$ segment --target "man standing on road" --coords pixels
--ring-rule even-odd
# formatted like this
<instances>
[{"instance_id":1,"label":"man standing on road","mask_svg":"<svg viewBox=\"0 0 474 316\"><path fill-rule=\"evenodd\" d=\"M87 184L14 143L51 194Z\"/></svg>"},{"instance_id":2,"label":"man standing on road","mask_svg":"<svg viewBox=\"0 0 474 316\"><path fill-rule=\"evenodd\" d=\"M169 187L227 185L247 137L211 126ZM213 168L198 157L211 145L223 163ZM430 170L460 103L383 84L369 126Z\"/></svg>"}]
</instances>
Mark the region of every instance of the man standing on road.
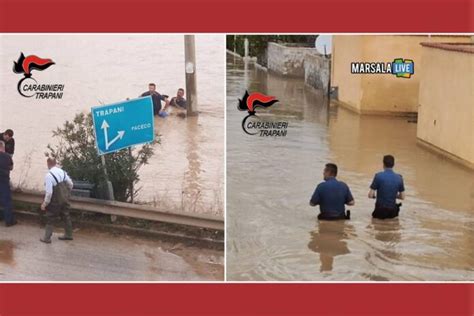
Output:
<instances>
[{"instance_id":1,"label":"man standing on road","mask_svg":"<svg viewBox=\"0 0 474 316\"><path fill-rule=\"evenodd\" d=\"M325 167L323 175L325 181L319 184L313 194L310 201L310 205L313 206L320 205L320 213L317 218L320 220L327 220L350 219L350 211L345 212L345 205L355 205L354 200L349 188L345 183L337 180L336 178L338 170L337 165L328 162Z\"/></svg>"},{"instance_id":2,"label":"man standing on road","mask_svg":"<svg viewBox=\"0 0 474 316\"><path fill-rule=\"evenodd\" d=\"M46 212L46 222L45 235L39 240L45 243L51 243L51 239L53 232L53 227L52 223L54 219L59 216L63 219L65 227L65 234L57 238L60 240L73 240L72 231L72 224L69 211L69 202L70 192L73 187L73 182L64 170L56 166L56 160L52 158L47 158L47 166L49 170L45 177L45 192L46 190L44 201L41 206L41 210Z\"/></svg>"},{"instance_id":3,"label":"man standing on road","mask_svg":"<svg viewBox=\"0 0 474 316\"><path fill-rule=\"evenodd\" d=\"M13 134L13 130L9 129L8 128L5 132L1 133L0 134L0 141L3 141L5 145L5 152L9 154L11 156L13 156L15 148L15 141L13 137L14 133Z\"/></svg>"},{"instance_id":4,"label":"man standing on road","mask_svg":"<svg viewBox=\"0 0 474 316\"><path fill-rule=\"evenodd\" d=\"M375 209L372 214L372 217L381 219L397 217L399 214L401 203L397 204L395 199L399 199L403 200L405 197L404 191L405 191L403 179L401 175L394 172L393 169L395 161L394 157L391 155L385 155L383 158L383 163L384 171L377 173L374 178L369 190L368 197L371 198L376 198Z\"/></svg>"},{"instance_id":5,"label":"man standing on road","mask_svg":"<svg viewBox=\"0 0 474 316\"><path fill-rule=\"evenodd\" d=\"M10 171L13 170L13 161L11 155L5 152L5 145L4 141L0 140L0 204L3 208L3 218L7 227L17 224L12 208L11 194L10 181Z\"/></svg>"},{"instance_id":6,"label":"man standing on road","mask_svg":"<svg viewBox=\"0 0 474 316\"><path fill-rule=\"evenodd\" d=\"M165 117L169 115L166 113L168 112L164 111L169 105L168 96L166 95L162 95L156 91L156 86L154 83L150 83L148 88L150 89L142 94L141 93L141 97L150 96L152 97L153 105L153 109L154 115L157 115L161 117ZM161 101L165 101L165 106L163 110L162 111L162 106Z\"/></svg>"}]
</instances>

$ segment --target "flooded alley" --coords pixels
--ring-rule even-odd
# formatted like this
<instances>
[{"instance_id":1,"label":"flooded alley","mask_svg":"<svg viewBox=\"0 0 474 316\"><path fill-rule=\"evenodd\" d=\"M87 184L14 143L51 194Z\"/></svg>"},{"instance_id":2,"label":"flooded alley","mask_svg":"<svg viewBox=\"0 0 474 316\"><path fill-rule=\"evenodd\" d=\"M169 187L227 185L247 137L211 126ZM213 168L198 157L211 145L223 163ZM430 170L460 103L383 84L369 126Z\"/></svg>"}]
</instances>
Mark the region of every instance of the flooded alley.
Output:
<instances>
[{"instance_id":1,"label":"flooded alley","mask_svg":"<svg viewBox=\"0 0 474 316\"><path fill-rule=\"evenodd\" d=\"M16 145L14 157L15 168L11 175L13 188L42 191L46 167L44 154L48 144L57 145L57 139L52 137L52 131L64 124L66 120L72 120L77 113L89 113L91 107L123 101L128 98L136 98L148 89L148 83L155 82L157 91L171 97L176 96L178 88L185 88L184 45L183 35L173 34L53 34L49 35L1 35L0 40L1 47L0 60L4 66L0 72L0 127L3 131L8 128L14 130ZM161 143L155 146L155 155L139 171L138 195L135 201L155 206L163 209L219 215L224 216L224 99L225 46L224 35L196 35L196 68L198 83L199 116L185 118L172 113L167 118L155 117L155 131ZM13 61L17 60L21 52L51 58L55 64L45 71L35 73L35 80L42 83L52 82L64 85L63 98L46 100L21 97L17 90L17 83L21 77L12 72Z\"/></svg>"},{"instance_id":2,"label":"flooded alley","mask_svg":"<svg viewBox=\"0 0 474 316\"><path fill-rule=\"evenodd\" d=\"M416 124L402 117L361 116L331 103L315 90L306 87L303 79L291 79L269 73L228 54L227 62L227 280L269 280L286 281L335 280L368 281L405 280L409 281L470 280L474 278L474 224L472 217L474 210L474 173L417 145ZM319 208L309 207L309 200L317 184L321 182L324 165L334 161L339 167L338 178L350 186L356 205L349 208L352 214L350 221L318 222ZM399 218L385 221L372 219L374 200L367 199L367 193L374 174L382 169L383 154L393 154L396 160L395 170L404 176L406 195ZM237 110L238 99L242 97L246 89L278 97L279 102L268 110L260 109L261 116L270 115L275 120L289 122L287 137L267 137L251 136L244 133L241 126L245 113Z\"/></svg>"}]
</instances>

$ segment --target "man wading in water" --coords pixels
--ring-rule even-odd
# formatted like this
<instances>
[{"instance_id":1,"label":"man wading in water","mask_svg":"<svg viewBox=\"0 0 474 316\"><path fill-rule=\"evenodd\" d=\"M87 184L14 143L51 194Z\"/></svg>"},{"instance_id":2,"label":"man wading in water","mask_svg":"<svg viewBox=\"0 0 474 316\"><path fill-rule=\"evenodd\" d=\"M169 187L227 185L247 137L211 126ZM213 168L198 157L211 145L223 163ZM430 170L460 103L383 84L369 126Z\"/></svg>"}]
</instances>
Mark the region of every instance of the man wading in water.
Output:
<instances>
[{"instance_id":1,"label":"man wading in water","mask_svg":"<svg viewBox=\"0 0 474 316\"><path fill-rule=\"evenodd\" d=\"M311 198L310 203L311 206L320 205L320 213L317 218L320 220L327 220L350 219L350 211L345 212L345 205L354 205L355 203L349 188L345 183L337 180L336 178L338 169L336 164L328 163L325 167L323 174L325 182L320 183L316 188Z\"/></svg>"},{"instance_id":2,"label":"man wading in water","mask_svg":"<svg viewBox=\"0 0 474 316\"><path fill-rule=\"evenodd\" d=\"M368 197L373 199L376 198L375 209L372 214L372 217L381 219L397 217L399 214L401 203L397 204L395 199L399 199L403 200L405 197L404 190L405 192L404 184L402 176L393 171L395 160L392 155L385 155L383 158L383 163L384 171L377 173L374 178L369 190Z\"/></svg>"},{"instance_id":3,"label":"man wading in water","mask_svg":"<svg viewBox=\"0 0 474 316\"><path fill-rule=\"evenodd\" d=\"M154 115L157 115L164 118L168 116L168 114L165 110L169 105L168 95L163 95L157 92L156 90L156 86L153 82L149 84L149 89L148 91L141 94L140 97L151 96L152 98ZM162 106L161 101L165 101L165 106L163 109Z\"/></svg>"},{"instance_id":4,"label":"man wading in water","mask_svg":"<svg viewBox=\"0 0 474 316\"><path fill-rule=\"evenodd\" d=\"M173 106L182 109L186 109L187 107L187 102L185 98L184 97L185 92L183 88L179 88L177 92L177 93L176 97L171 98L170 103L169 101L170 106Z\"/></svg>"}]
</instances>

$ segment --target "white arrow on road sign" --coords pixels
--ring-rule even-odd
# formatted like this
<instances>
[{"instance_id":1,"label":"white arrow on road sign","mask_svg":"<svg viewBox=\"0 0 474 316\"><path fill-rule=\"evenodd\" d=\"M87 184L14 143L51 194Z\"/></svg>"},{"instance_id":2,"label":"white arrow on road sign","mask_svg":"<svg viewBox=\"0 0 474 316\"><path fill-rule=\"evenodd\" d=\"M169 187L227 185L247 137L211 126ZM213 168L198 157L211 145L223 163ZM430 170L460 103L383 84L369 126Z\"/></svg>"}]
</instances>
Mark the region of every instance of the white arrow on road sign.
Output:
<instances>
[{"instance_id":1,"label":"white arrow on road sign","mask_svg":"<svg viewBox=\"0 0 474 316\"><path fill-rule=\"evenodd\" d=\"M107 122L108 121L104 120L100 128L104 130L104 134L105 144L106 150L108 150L112 144L116 142L117 140L122 139L125 133L125 131L118 131L117 133L118 135L109 142L108 139L108 128L110 127Z\"/></svg>"}]
</instances>

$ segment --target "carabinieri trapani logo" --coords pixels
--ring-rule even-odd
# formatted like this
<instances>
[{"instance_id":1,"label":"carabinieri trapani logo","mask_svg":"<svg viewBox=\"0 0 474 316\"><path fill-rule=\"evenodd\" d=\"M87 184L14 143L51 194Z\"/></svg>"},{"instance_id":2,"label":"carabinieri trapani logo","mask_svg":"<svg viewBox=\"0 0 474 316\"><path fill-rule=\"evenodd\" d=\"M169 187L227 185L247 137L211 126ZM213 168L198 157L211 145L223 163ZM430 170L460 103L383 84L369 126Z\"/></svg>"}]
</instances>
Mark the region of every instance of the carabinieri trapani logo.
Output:
<instances>
[{"instance_id":1,"label":"carabinieri trapani logo","mask_svg":"<svg viewBox=\"0 0 474 316\"><path fill-rule=\"evenodd\" d=\"M242 120L242 128L245 133L251 135L258 135L262 137L267 136L286 136L288 126L288 122L284 121L262 121L256 114L256 109L259 107L267 108L279 101L273 96L268 96L257 92L250 94L246 91L242 99L239 99L238 110L243 111L247 111L248 115Z\"/></svg>"},{"instance_id":2,"label":"carabinieri trapani logo","mask_svg":"<svg viewBox=\"0 0 474 316\"><path fill-rule=\"evenodd\" d=\"M392 62L351 62L351 74L391 74L397 77L402 78L411 78L412 75L414 75L414 61L410 59L397 58Z\"/></svg>"},{"instance_id":3,"label":"carabinieri trapani logo","mask_svg":"<svg viewBox=\"0 0 474 316\"><path fill-rule=\"evenodd\" d=\"M41 58L35 55L30 55L25 57L23 53L21 53L18 59L18 61L14 62L13 69L13 73L22 74L25 76L18 82L17 89L20 95L29 98L36 96L36 99L62 99L64 88L64 84L39 84L32 76L32 70L38 70L43 71L56 63L51 59L45 58Z\"/></svg>"}]
</instances>

